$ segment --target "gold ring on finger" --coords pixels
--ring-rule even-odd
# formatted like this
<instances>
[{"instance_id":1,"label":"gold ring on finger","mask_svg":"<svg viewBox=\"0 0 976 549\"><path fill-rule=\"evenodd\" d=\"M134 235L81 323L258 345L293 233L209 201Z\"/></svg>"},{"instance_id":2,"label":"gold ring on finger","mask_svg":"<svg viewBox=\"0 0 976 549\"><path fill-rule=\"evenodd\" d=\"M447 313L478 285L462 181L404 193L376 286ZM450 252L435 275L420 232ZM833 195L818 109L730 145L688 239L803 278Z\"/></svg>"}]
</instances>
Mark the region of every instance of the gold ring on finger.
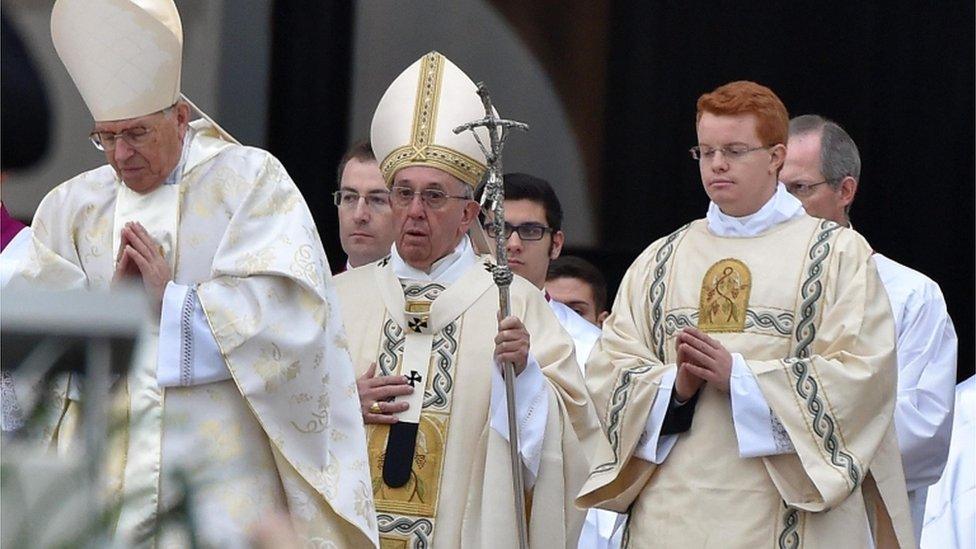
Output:
<instances>
[{"instance_id":1,"label":"gold ring on finger","mask_svg":"<svg viewBox=\"0 0 976 549\"><path fill-rule=\"evenodd\" d=\"M374 401L371 405L369 409L370 412L374 414L378 414L382 413L382 411L379 402Z\"/></svg>"}]
</instances>

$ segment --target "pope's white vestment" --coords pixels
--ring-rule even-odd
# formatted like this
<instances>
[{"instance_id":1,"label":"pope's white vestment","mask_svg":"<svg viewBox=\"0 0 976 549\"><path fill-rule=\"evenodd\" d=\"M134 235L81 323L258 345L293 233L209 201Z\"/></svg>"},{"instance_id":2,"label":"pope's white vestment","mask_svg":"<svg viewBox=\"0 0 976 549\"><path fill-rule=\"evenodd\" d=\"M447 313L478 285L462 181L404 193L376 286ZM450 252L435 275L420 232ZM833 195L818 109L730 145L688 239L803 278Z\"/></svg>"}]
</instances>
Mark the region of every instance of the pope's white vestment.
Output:
<instances>
[{"instance_id":1,"label":"pope's white vestment","mask_svg":"<svg viewBox=\"0 0 976 549\"><path fill-rule=\"evenodd\" d=\"M497 328L498 293L490 272L494 265L488 256L476 256L466 235L454 251L434 264L429 273L408 266L393 248L391 257L338 275L335 280L349 337L350 348L357 371L363 373L375 361L381 375L400 374L419 381L415 388L424 388L418 402L419 424L408 483L397 488L387 484L383 469L387 460L403 458L388 451L389 425L368 425L367 433L381 543L385 547L488 548L517 546L503 381L493 358ZM515 381L522 461L526 480L530 547L575 547L585 513L572 503L586 477L592 452L609 452L586 392L571 338L562 330L540 291L517 275L511 285L511 313L521 319L531 336L529 364Z\"/></svg>"},{"instance_id":2,"label":"pope's white vestment","mask_svg":"<svg viewBox=\"0 0 976 549\"><path fill-rule=\"evenodd\" d=\"M327 263L310 211L282 165L268 152L223 141L211 124L197 120L188 131L179 165L162 186L143 196L126 188L109 165L84 173L58 186L42 201L35 218L30 252L18 275L36 287L109 289L123 225L138 220L160 245L174 275L164 294L162 315L152 323L149 345L137 351L131 371L116 383L114 415L121 420L109 445L111 497L121 505L115 532L124 543L173 541L164 529L159 537L157 520L187 489L200 541L207 545L241 546L252 529L275 514L287 515L304 541L317 546L361 547L376 544L376 528L356 386ZM62 392L47 433L61 449L69 450L76 417Z\"/></svg>"}]
</instances>

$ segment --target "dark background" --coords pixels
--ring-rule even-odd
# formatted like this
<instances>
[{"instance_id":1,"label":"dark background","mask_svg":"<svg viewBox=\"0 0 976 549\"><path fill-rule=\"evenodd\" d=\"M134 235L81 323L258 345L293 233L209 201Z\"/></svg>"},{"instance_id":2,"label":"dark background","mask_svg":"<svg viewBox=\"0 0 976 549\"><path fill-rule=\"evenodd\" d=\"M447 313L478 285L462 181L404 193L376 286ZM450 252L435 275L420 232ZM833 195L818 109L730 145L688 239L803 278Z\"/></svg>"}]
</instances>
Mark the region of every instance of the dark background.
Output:
<instances>
[{"instance_id":1,"label":"dark background","mask_svg":"<svg viewBox=\"0 0 976 549\"><path fill-rule=\"evenodd\" d=\"M941 286L959 337L959 380L973 375L974 267L974 2L834 2L762 4L745 2L604 2L610 21L605 37L603 116L597 123L604 137L590 191L600 223L600 243L596 248L566 250L592 260L604 270L613 294L623 272L645 246L689 220L704 216L707 199L687 149L695 143L694 115L697 96L731 80L750 79L768 86L782 98L791 116L816 112L836 121L846 128L860 148L863 166L860 186L851 214L853 224L878 251L931 277ZM347 145L352 10L347 2L297 4L279 1L274 4L272 79L268 143L302 189L320 227L336 227L336 213L327 195L335 188L323 185L322 166L335 166ZM324 230L323 239L332 264L345 262L335 230ZM558 42L563 33L552 25L538 25L526 41ZM518 17L510 2L500 2L507 18ZM573 63L571 47L556 62ZM546 68L559 73L549 55Z\"/></svg>"}]
</instances>

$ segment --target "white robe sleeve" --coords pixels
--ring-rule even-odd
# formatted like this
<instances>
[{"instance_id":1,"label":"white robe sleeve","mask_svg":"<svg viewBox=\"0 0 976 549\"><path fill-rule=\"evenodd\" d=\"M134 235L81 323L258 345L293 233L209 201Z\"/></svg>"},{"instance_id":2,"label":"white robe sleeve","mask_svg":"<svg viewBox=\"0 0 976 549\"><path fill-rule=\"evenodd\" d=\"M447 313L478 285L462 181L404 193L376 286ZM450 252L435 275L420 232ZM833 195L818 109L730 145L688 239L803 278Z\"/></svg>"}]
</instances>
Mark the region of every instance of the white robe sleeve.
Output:
<instances>
[{"instance_id":1,"label":"white robe sleeve","mask_svg":"<svg viewBox=\"0 0 976 549\"><path fill-rule=\"evenodd\" d=\"M661 383L652 406L645 429L634 452L634 456L652 463L662 464L676 443L679 435L675 434L660 436L661 431L671 400L677 369L673 367L662 376Z\"/></svg>"},{"instance_id":2,"label":"white robe sleeve","mask_svg":"<svg viewBox=\"0 0 976 549\"><path fill-rule=\"evenodd\" d=\"M940 291L934 283L925 286L923 291L913 294L906 304L900 327L897 325L898 389L894 419L905 472L907 488L911 491L934 484L941 475L946 462L950 439L956 373L957 337Z\"/></svg>"},{"instance_id":3,"label":"white robe sleeve","mask_svg":"<svg viewBox=\"0 0 976 549\"><path fill-rule=\"evenodd\" d=\"M733 422L738 444L740 457L747 458L793 453L795 449L785 429L768 405L755 378L741 354L732 352L733 362L729 385Z\"/></svg>"},{"instance_id":4,"label":"white robe sleeve","mask_svg":"<svg viewBox=\"0 0 976 549\"><path fill-rule=\"evenodd\" d=\"M226 380L231 377L197 296L195 287L171 282L167 284L162 300L157 367L157 381L160 387L191 386Z\"/></svg>"},{"instance_id":5,"label":"white robe sleeve","mask_svg":"<svg viewBox=\"0 0 976 549\"><path fill-rule=\"evenodd\" d=\"M527 475L525 477L526 488L532 488L539 471L546 423L548 416L548 404L545 377L535 357L530 352L526 367L515 379L516 411L519 429L519 449ZM499 433L505 440L509 440L508 421L505 384L501 372L501 366L493 360L492 375L490 423L492 429Z\"/></svg>"}]
</instances>

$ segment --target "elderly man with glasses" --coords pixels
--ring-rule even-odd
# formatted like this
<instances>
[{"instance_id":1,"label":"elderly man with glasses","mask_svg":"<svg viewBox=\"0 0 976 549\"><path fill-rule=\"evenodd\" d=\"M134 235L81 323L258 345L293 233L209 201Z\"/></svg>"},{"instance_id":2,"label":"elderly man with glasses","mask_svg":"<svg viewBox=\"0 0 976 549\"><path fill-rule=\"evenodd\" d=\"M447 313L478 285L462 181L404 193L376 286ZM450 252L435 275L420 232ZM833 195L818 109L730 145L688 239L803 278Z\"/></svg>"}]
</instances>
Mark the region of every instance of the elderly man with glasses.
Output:
<instances>
[{"instance_id":1,"label":"elderly man with glasses","mask_svg":"<svg viewBox=\"0 0 976 549\"><path fill-rule=\"evenodd\" d=\"M939 479L948 458L956 377L957 337L939 285L928 277L879 253L875 253L873 258L890 302L895 321L898 367L898 390L894 417L905 474L916 536L920 536L928 487ZM850 226L849 211L858 187L861 163L857 146L848 133L836 123L817 115L802 115L791 120L788 150L781 176L787 190L799 199L809 215L831 220L843 226Z\"/></svg>"},{"instance_id":2,"label":"elderly man with glasses","mask_svg":"<svg viewBox=\"0 0 976 549\"><path fill-rule=\"evenodd\" d=\"M587 382L613 448L613 458L594 467L592 478L599 486L585 488L579 502L630 513L626 536L634 547L881 547L914 545L892 414L894 409L896 378L893 321L869 246L860 235L835 223L807 216L799 202L776 181L786 155L788 114L774 92L753 82L729 83L698 98L696 119L698 143L692 150L710 204L705 218L689 223L650 245L625 274L610 316L587 363Z\"/></svg>"},{"instance_id":3,"label":"elderly man with glasses","mask_svg":"<svg viewBox=\"0 0 976 549\"><path fill-rule=\"evenodd\" d=\"M377 261L389 255L394 236L393 217L389 199L389 193L369 141L356 143L344 156L338 166L339 188L333 194L335 204L338 209L340 244L347 255L346 270Z\"/></svg>"},{"instance_id":4,"label":"elderly man with glasses","mask_svg":"<svg viewBox=\"0 0 976 549\"><path fill-rule=\"evenodd\" d=\"M389 258L335 277L354 363L361 373L359 388L381 543L393 547L517 547L517 534L504 386L499 364L514 363L521 460L527 487L529 544L534 547L575 547L584 516L572 503L588 472L588 453L610 454L587 396L571 340L560 326L538 288L519 276L511 284L511 317L498 319L498 293L473 191L486 170L486 160L471 132L453 133L454 127L485 116L474 82L444 56L432 51L406 69L388 88L376 108L371 127L371 141L390 192L396 238Z\"/></svg>"},{"instance_id":5,"label":"elderly man with glasses","mask_svg":"<svg viewBox=\"0 0 976 549\"><path fill-rule=\"evenodd\" d=\"M191 122L192 106L180 93L183 29L173 1L59 0L54 6L51 25L55 47L95 120L91 141L109 163L57 186L42 202L36 214L30 254L15 282L59 288L78 287L104 291L128 278L141 282L151 305L147 318L150 345L138 352L131 371L115 384L120 429L109 452L109 493L117 497L116 543L162 545L173 537L163 517L175 507L191 510L195 537L206 546L244 546L257 525L275 515L287 515L298 534L310 544L361 547L377 544L368 470L350 465L366 461L365 435L353 386L355 381L328 266L313 220L300 192L278 160L263 150L242 146L205 115ZM74 403L62 397L52 417L62 419L47 432L61 448L70 447Z\"/></svg>"}]
</instances>

